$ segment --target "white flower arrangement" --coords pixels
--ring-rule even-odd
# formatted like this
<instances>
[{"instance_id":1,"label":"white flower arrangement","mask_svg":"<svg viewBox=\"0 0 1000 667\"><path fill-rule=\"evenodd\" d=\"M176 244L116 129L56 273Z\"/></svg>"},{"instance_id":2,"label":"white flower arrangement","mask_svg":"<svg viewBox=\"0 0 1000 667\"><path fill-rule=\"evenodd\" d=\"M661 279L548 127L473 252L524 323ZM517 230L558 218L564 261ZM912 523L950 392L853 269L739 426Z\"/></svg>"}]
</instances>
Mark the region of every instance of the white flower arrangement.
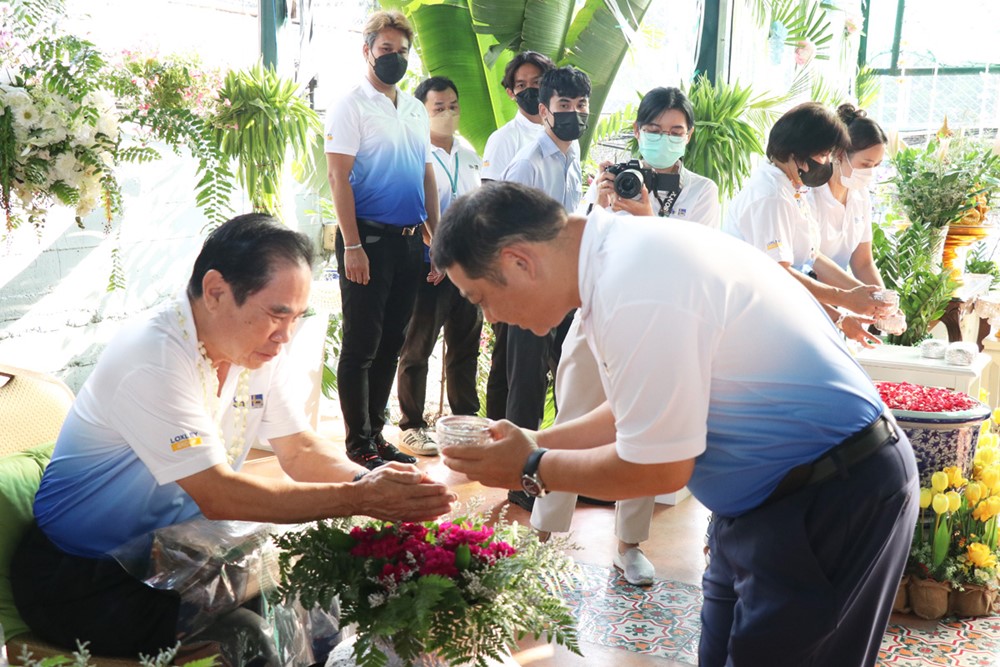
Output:
<instances>
[{"instance_id":1,"label":"white flower arrangement","mask_svg":"<svg viewBox=\"0 0 1000 667\"><path fill-rule=\"evenodd\" d=\"M119 140L118 116L112 95L100 90L90 90L76 100L69 95L53 92L36 78L0 86L0 133L12 134L13 145L4 147L4 157L8 162L0 176L3 185L8 231L25 219L38 226L51 206L57 202L72 206L78 219L83 218L97 207L109 189L117 190L112 171L115 164L114 154Z\"/></svg>"}]
</instances>

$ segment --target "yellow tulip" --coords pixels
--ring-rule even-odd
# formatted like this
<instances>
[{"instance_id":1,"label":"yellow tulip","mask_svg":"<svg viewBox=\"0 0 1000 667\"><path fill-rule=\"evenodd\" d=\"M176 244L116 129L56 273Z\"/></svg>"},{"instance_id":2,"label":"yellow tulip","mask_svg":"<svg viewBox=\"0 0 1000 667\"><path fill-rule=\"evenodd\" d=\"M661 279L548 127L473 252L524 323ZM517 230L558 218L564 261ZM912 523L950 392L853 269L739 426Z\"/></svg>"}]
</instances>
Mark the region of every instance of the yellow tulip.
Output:
<instances>
[{"instance_id":1,"label":"yellow tulip","mask_svg":"<svg viewBox=\"0 0 1000 667\"><path fill-rule=\"evenodd\" d=\"M984 403L988 403L989 399L989 392L985 387L980 387L979 392L979 400Z\"/></svg>"},{"instance_id":2,"label":"yellow tulip","mask_svg":"<svg viewBox=\"0 0 1000 667\"><path fill-rule=\"evenodd\" d=\"M989 509L990 517L996 516L1000 515L1000 495L995 494L988 497L985 501Z\"/></svg>"},{"instance_id":3,"label":"yellow tulip","mask_svg":"<svg viewBox=\"0 0 1000 667\"><path fill-rule=\"evenodd\" d=\"M997 434L990 432L981 433L977 443L977 448L981 450L994 450L997 448L998 438Z\"/></svg>"},{"instance_id":4,"label":"yellow tulip","mask_svg":"<svg viewBox=\"0 0 1000 667\"><path fill-rule=\"evenodd\" d=\"M948 500L949 505L947 510L952 513L956 512L960 509L961 505L961 496L955 491L950 491L945 494Z\"/></svg>"},{"instance_id":5,"label":"yellow tulip","mask_svg":"<svg viewBox=\"0 0 1000 667\"><path fill-rule=\"evenodd\" d=\"M992 419L993 423L1000 424L1000 407L999 407L993 411L992 415Z\"/></svg>"},{"instance_id":6,"label":"yellow tulip","mask_svg":"<svg viewBox=\"0 0 1000 667\"><path fill-rule=\"evenodd\" d=\"M1000 466L995 465L991 465L984 468L981 474L980 479L981 482L992 489L995 488L1000 480Z\"/></svg>"},{"instance_id":7,"label":"yellow tulip","mask_svg":"<svg viewBox=\"0 0 1000 667\"><path fill-rule=\"evenodd\" d=\"M936 493L932 499L932 507L936 514L940 515L946 513L949 508L949 501L946 495L942 493Z\"/></svg>"},{"instance_id":8,"label":"yellow tulip","mask_svg":"<svg viewBox=\"0 0 1000 667\"><path fill-rule=\"evenodd\" d=\"M973 512L973 518L978 521L985 523L995 516L1000 515L1000 496L993 495L981 501Z\"/></svg>"},{"instance_id":9,"label":"yellow tulip","mask_svg":"<svg viewBox=\"0 0 1000 667\"><path fill-rule=\"evenodd\" d=\"M998 453L997 449L994 447L983 447L982 444L981 440L974 458L974 465L985 467L991 465L997 461Z\"/></svg>"},{"instance_id":10,"label":"yellow tulip","mask_svg":"<svg viewBox=\"0 0 1000 667\"><path fill-rule=\"evenodd\" d=\"M943 469L943 471L948 477L949 486L956 489L960 488L968 482L964 477L960 468L956 466L950 466Z\"/></svg>"},{"instance_id":11,"label":"yellow tulip","mask_svg":"<svg viewBox=\"0 0 1000 667\"><path fill-rule=\"evenodd\" d=\"M983 487L979 482L970 482L965 490L965 494L969 507L975 507L981 498L985 495Z\"/></svg>"},{"instance_id":12,"label":"yellow tulip","mask_svg":"<svg viewBox=\"0 0 1000 667\"><path fill-rule=\"evenodd\" d=\"M940 471L933 473L931 480L931 487L938 493L942 493L947 489L949 481L948 475L945 472Z\"/></svg>"},{"instance_id":13,"label":"yellow tulip","mask_svg":"<svg viewBox=\"0 0 1000 667\"><path fill-rule=\"evenodd\" d=\"M931 504L932 498L934 493L932 489L928 488L921 488L920 493L919 504L921 509L927 509Z\"/></svg>"},{"instance_id":14,"label":"yellow tulip","mask_svg":"<svg viewBox=\"0 0 1000 667\"><path fill-rule=\"evenodd\" d=\"M971 543L967 549L967 558L976 568L991 568L996 567L997 563L996 556L990 550L988 546L980 543Z\"/></svg>"},{"instance_id":15,"label":"yellow tulip","mask_svg":"<svg viewBox=\"0 0 1000 667\"><path fill-rule=\"evenodd\" d=\"M985 434L989 432L991 428L993 422L986 420L981 423L979 431L980 437Z\"/></svg>"}]
</instances>

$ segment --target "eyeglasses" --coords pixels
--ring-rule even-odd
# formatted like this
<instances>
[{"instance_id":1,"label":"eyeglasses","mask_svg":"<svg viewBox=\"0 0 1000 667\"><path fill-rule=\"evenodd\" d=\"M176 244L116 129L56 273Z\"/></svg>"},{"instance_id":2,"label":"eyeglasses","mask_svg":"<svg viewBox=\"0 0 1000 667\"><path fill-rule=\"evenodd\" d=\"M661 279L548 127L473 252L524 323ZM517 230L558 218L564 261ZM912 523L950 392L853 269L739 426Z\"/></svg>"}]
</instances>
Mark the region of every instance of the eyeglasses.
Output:
<instances>
[{"instance_id":1,"label":"eyeglasses","mask_svg":"<svg viewBox=\"0 0 1000 667\"><path fill-rule=\"evenodd\" d=\"M667 135L673 137L683 137L688 134L688 130L680 127L675 127L664 130L656 126L651 127L641 127L640 131L648 134L660 136Z\"/></svg>"}]
</instances>

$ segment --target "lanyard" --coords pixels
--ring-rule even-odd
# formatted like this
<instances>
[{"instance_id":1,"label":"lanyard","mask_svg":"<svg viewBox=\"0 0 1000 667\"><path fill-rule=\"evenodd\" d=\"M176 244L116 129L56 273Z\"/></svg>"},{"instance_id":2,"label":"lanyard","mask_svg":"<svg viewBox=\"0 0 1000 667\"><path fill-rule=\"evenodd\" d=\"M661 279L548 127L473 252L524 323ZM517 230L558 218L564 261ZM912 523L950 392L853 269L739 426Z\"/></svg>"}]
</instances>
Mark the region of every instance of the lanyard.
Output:
<instances>
[{"instance_id":1,"label":"lanyard","mask_svg":"<svg viewBox=\"0 0 1000 667\"><path fill-rule=\"evenodd\" d=\"M451 193L453 198L457 196L457 191L459 168L459 158L457 150L455 154L454 174L450 171L444 163L439 157L437 153L433 153L434 158L436 159L438 163L447 174L451 187Z\"/></svg>"},{"instance_id":2,"label":"lanyard","mask_svg":"<svg viewBox=\"0 0 1000 667\"><path fill-rule=\"evenodd\" d=\"M679 198L680 190L666 193L666 197L662 198L659 195L659 191L654 189L653 196L660 205L658 213L658 217L669 217L673 212L674 206L678 198Z\"/></svg>"}]
</instances>

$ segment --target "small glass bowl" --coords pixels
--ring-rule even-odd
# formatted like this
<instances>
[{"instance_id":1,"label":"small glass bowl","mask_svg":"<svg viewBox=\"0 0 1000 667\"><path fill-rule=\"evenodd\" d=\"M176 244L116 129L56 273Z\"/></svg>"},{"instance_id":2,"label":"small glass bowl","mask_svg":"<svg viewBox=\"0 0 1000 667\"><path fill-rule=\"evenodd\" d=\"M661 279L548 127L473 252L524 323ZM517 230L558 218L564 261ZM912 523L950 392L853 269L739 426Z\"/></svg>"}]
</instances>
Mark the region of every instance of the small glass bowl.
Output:
<instances>
[{"instance_id":1,"label":"small glass bowl","mask_svg":"<svg viewBox=\"0 0 1000 667\"><path fill-rule=\"evenodd\" d=\"M455 445L476 445L489 443L491 437L489 431L490 419L476 416L446 416L437 420L436 425L437 443L442 446Z\"/></svg>"}]
</instances>

